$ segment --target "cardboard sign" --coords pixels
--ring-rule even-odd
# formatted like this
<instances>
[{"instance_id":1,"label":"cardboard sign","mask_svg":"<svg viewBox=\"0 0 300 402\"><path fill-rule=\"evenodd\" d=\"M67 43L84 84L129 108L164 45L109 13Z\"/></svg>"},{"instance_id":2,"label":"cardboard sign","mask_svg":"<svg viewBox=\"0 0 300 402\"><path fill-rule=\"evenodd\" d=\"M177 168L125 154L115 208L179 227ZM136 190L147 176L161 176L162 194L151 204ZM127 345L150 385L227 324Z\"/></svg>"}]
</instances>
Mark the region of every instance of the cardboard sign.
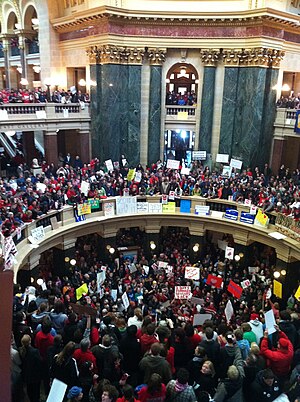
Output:
<instances>
[{"instance_id":1,"label":"cardboard sign","mask_svg":"<svg viewBox=\"0 0 300 402\"><path fill-rule=\"evenodd\" d=\"M207 156L206 151L193 151L192 154L192 160L206 160Z\"/></svg>"},{"instance_id":2,"label":"cardboard sign","mask_svg":"<svg viewBox=\"0 0 300 402\"><path fill-rule=\"evenodd\" d=\"M150 270L149 266L143 265L143 267L142 267L144 270L147 276L149 273L149 268Z\"/></svg>"},{"instance_id":3,"label":"cardboard sign","mask_svg":"<svg viewBox=\"0 0 300 402\"><path fill-rule=\"evenodd\" d=\"M241 212L240 222L248 224L254 224L254 219L255 219L254 215L251 214L246 212Z\"/></svg>"},{"instance_id":4,"label":"cardboard sign","mask_svg":"<svg viewBox=\"0 0 300 402\"><path fill-rule=\"evenodd\" d=\"M166 269L168 267L168 263L167 262L159 261L158 263L158 267L161 268Z\"/></svg>"},{"instance_id":5,"label":"cardboard sign","mask_svg":"<svg viewBox=\"0 0 300 402\"><path fill-rule=\"evenodd\" d=\"M258 267L248 267L248 270L249 274L253 275L253 274L257 273Z\"/></svg>"},{"instance_id":6,"label":"cardboard sign","mask_svg":"<svg viewBox=\"0 0 300 402\"><path fill-rule=\"evenodd\" d=\"M58 229L58 224L57 217L55 216L51 218L50 219L52 230L54 230Z\"/></svg>"},{"instance_id":7,"label":"cardboard sign","mask_svg":"<svg viewBox=\"0 0 300 402\"><path fill-rule=\"evenodd\" d=\"M225 258L228 259L233 260L234 258L234 248L230 247L227 246L225 250Z\"/></svg>"},{"instance_id":8,"label":"cardboard sign","mask_svg":"<svg viewBox=\"0 0 300 402\"><path fill-rule=\"evenodd\" d=\"M168 195L167 194L163 194L161 200L162 200L162 204L165 205L168 203Z\"/></svg>"},{"instance_id":9,"label":"cardboard sign","mask_svg":"<svg viewBox=\"0 0 300 402\"><path fill-rule=\"evenodd\" d=\"M36 186L37 190L43 193L44 193L47 187L44 183L38 183L40 182L36 183Z\"/></svg>"},{"instance_id":10,"label":"cardboard sign","mask_svg":"<svg viewBox=\"0 0 300 402\"><path fill-rule=\"evenodd\" d=\"M104 216L114 216L115 214L115 210L114 203L112 202L104 202L103 205Z\"/></svg>"},{"instance_id":11,"label":"cardboard sign","mask_svg":"<svg viewBox=\"0 0 300 402\"><path fill-rule=\"evenodd\" d=\"M81 193L83 193L87 198L88 194L88 193L90 189L90 184L88 182L84 181L82 181L81 184L80 189Z\"/></svg>"},{"instance_id":12,"label":"cardboard sign","mask_svg":"<svg viewBox=\"0 0 300 402\"><path fill-rule=\"evenodd\" d=\"M269 219L267 215L260 209L258 209L255 219L255 225L264 226L262 227L267 227L269 222Z\"/></svg>"},{"instance_id":13,"label":"cardboard sign","mask_svg":"<svg viewBox=\"0 0 300 402\"><path fill-rule=\"evenodd\" d=\"M81 315L81 316L85 315L89 315L93 317L96 317L97 315L97 310L91 307L90 306L73 303L69 303L75 313Z\"/></svg>"},{"instance_id":14,"label":"cardboard sign","mask_svg":"<svg viewBox=\"0 0 300 402\"><path fill-rule=\"evenodd\" d=\"M135 176L134 181L138 183L141 182L142 177L142 173L140 172L135 172Z\"/></svg>"},{"instance_id":15,"label":"cardboard sign","mask_svg":"<svg viewBox=\"0 0 300 402\"><path fill-rule=\"evenodd\" d=\"M231 280L230 281L228 285L227 289L231 294L238 299L240 299L240 298L242 294L243 289L237 284Z\"/></svg>"},{"instance_id":16,"label":"cardboard sign","mask_svg":"<svg viewBox=\"0 0 300 402\"><path fill-rule=\"evenodd\" d=\"M64 398L67 388L67 384L63 383L55 378L54 379L52 383L50 391L46 402L62 402Z\"/></svg>"},{"instance_id":17,"label":"cardboard sign","mask_svg":"<svg viewBox=\"0 0 300 402\"><path fill-rule=\"evenodd\" d=\"M193 322L193 326L202 326L206 320L210 320L212 318L212 314L207 314L208 313L204 314L194 314Z\"/></svg>"},{"instance_id":18,"label":"cardboard sign","mask_svg":"<svg viewBox=\"0 0 300 402\"><path fill-rule=\"evenodd\" d=\"M300 298L300 284L299 286L294 296L295 296L296 300L298 300L299 302Z\"/></svg>"},{"instance_id":19,"label":"cardboard sign","mask_svg":"<svg viewBox=\"0 0 300 402\"><path fill-rule=\"evenodd\" d=\"M274 279L273 282L273 291L274 295L278 297L278 298L282 298L282 284L278 281Z\"/></svg>"},{"instance_id":20,"label":"cardboard sign","mask_svg":"<svg viewBox=\"0 0 300 402\"><path fill-rule=\"evenodd\" d=\"M185 270L185 278L188 279L195 280L199 280L200 278L200 269L197 267L186 267Z\"/></svg>"},{"instance_id":21,"label":"cardboard sign","mask_svg":"<svg viewBox=\"0 0 300 402\"><path fill-rule=\"evenodd\" d=\"M223 163L228 163L229 159L229 155L227 154L217 154L216 161L216 162Z\"/></svg>"},{"instance_id":22,"label":"cardboard sign","mask_svg":"<svg viewBox=\"0 0 300 402\"><path fill-rule=\"evenodd\" d=\"M239 160L235 159L232 158L230 162L230 166L233 168L237 169L241 169L242 167L243 162Z\"/></svg>"},{"instance_id":23,"label":"cardboard sign","mask_svg":"<svg viewBox=\"0 0 300 402\"><path fill-rule=\"evenodd\" d=\"M79 300L80 300L82 296L88 294L88 288L86 283L84 283L84 284L80 286L80 287L76 289L76 299Z\"/></svg>"},{"instance_id":24,"label":"cardboard sign","mask_svg":"<svg viewBox=\"0 0 300 402\"><path fill-rule=\"evenodd\" d=\"M187 177L190 173L190 169L186 167L185 167L181 169L181 174L183 175L187 175Z\"/></svg>"},{"instance_id":25,"label":"cardboard sign","mask_svg":"<svg viewBox=\"0 0 300 402\"><path fill-rule=\"evenodd\" d=\"M87 203L83 203L85 204L78 204L77 206L77 210L78 216L81 216L87 214L91 214L91 205Z\"/></svg>"},{"instance_id":26,"label":"cardboard sign","mask_svg":"<svg viewBox=\"0 0 300 402\"><path fill-rule=\"evenodd\" d=\"M97 273L97 290L99 294L102 285L105 281L106 277L106 271L103 271L103 270Z\"/></svg>"},{"instance_id":27,"label":"cardboard sign","mask_svg":"<svg viewBox=\"0 0 300 402\"><path fill-rule=\"evenodd\" d=\"M276 324L274 313L272 309L264 313L266 329L268 330L268 334L270 335L275 332L276 332L275 326Z\"/></svg>"},{"instance_id":28,"label":"cardboard sign","mask_svg":"<svg viewBox=\"0 0 300 402\"><path fill-rule=\"evenodd\" d=\"M183 300L187 300L190 296L191 290L191 286L175 286L175 299Z\"/></svg>"},{"instance_id":29,"label":"cardboard sign","mask_svg":"<svg viewBox=\"0 0 300 402\"><path fill-rule=\"evenodd\" d=\"M180 202L180 213L190 213L191 205L191 200L187 200L181 199Z\"/></svg>"},{"instance_id":30,"label":"cardboard sign","mask_svg":"<svg viewBox=\"0 0 300 402\"><path fill-rule=\"evenodd\" d=\"M174 200L175 198L175 191L170 191L168 196L169 200Z\"/></svg>"},{"instance_id":31,"label":"cardboard sign","mask_svg":"<svg viewBox=\"0 0 300 402\"><path fill-rule=\"evenodd\" d=\"M195 205L195 214L198 215L209 215L210 213L210 206L202 205Z\"/></svg>"},{"instance_id":32,"label":"cardboard sign","mask_svg":"<svg viewBox=\"0 0 300 402\"><path fill-rule=\"evenodd\" d=\"M244 201L244 205L251 206L251 200L249 199L245 199Z\"/></svg>"},{"instance_id":33,"label":"cardboard sign","mask_svg":"<svg viewBox=\"0 0 300 402\"><path fill-rule=\"evenodd\" d=\"M124 306L125 310L127 310L127 308L128 308L130 304L127 293L125 293L127 292L123 293L122 298L122 302Z\"/></svg>"},{"instance_id":34,"label":"cardboard sign","mask_svg":"<svg viewBox=\"0 0 300 402\"><path fill-rule=\"evenodd\" d=\"M230 178L232 173L232 167L228 166L224 166L222 172L222 176L226 178Z\"/></svg>"},{"instance_id":35,"label":"cardboard sign","mask_svg":"<svg viewBox=\"0 0 300 402\"><path fill-rule=\"evenodd\" d=\"M131 182L134 179L136 170L134 169L129 169L128 172L127 176L127 180Z\"/></svg>"},{"instance_id":36,"label":"cardboard sign","mask_svg":"<svg viewBox=\"0 0 300 402\"><path fill-rule=\"evenodd\" d=\"M188 112L184 111L178 111L177 116L177 120L187 120L188 118Z\"/></svg>"},{"instance_id":37,"label":"cardboard sign","mask_svg":"<svg viewBox=\"0 0 300 402\"><path fill-rule=\"evenodd\" d=\"M92 210L99 209L100 207L100 200L95 198L89 198L88 200L88 204L90 205Z\"/></svg>"},{"instance_id":38,"label":"cardboard sign","mask_svg":"<svg viewBox=\"0 0 300 402\"><path fill-rule=\"evenodd\" d=\"M204 304L204 299L199 298L195 297L191 297L190 302L193 304L203 306Z\"/></svg>"},{"instance_id":39,"label":"cardboard sign","mask_svg":"<svg viewBox=\"0 0 300 402\"><path fill-rule=\"evenodd\" d=\"M31 235L34 240L35 241L37 242L41 240L45 237L45 233L44 228L43 226L40 226L36 228L31 230Z\"/></svg>"},{"instance_id":40,"label":"cardboard sign","mask_svg":"<svg viewBox=\"0 0 300 402\"><path fill-rule=\"evenodd\" d=\"M257 209L258 208L254 205L251 205L250 208L250 214L255 215L256 215Z\"/></svg>"},{"instance_id":41,"label":"cardboard sign","mask_svg":"<svg viewBox=\"0 0 300 402\"><path fill-rule=\"evenodd\" d=\"M247 279L241 282L241 284L242 288L245 289L251 285L251 284L250 280Z\"/></svg>"},{"instance_id":42,"label":"cardboard sign","mask_svg":"<svg viewBox=\"0 0 300 402\"><path fill-rule=\"evenodd\" d=\"M167 169L171 169L178 170L180 165L180 161L179 160L175 160L169 159L167 161Z\"/></svg>"}]
</instances>

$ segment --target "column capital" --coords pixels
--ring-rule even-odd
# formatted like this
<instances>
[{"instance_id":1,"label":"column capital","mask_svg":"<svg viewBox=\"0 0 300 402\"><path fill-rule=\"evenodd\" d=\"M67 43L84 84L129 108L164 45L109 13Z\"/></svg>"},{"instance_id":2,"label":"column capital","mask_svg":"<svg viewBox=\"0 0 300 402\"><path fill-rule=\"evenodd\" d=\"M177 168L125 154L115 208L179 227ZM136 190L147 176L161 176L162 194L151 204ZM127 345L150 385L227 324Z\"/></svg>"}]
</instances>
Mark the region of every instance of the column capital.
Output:
<instances>
[{"instance_id":1,"label":"column capital","mask_svg":"<svg viewBox=\"0 0 300 402\"><path fill-rule=\"evenodd\" d=\"M90 64L124 64L141 65L143 61L144 55L144 48L134 48L122 47L107 45L102 46L91 46L86 52L89 58Z\"/></svg>"},{"instance_id":2,"label":"column capital","mask_svg":"<svg viewBox=\"0 0 300 402\"><path fill-rule=\"evenodd\" d=\"M224 64L228 66L238 66L241 54L241 50L235 49L227 49L223 51L222 56Z\"/></svg>"},{"instance_id":3,"label":"column capital","mask_svg":"<svg viewBox=\"0 0 300 402\"><path fill-rule=\"evenodd\" d=\"M206 66L211 66L215 67L218 62L220 59L220 50L218 49L201 49L200 51L200 55L202 63Z\"/></svg>"},{"instance_id":4,"label":"column capital","mask_svg":"<svg viewBox=\"0 0 300 402\"><path fill-rule=\"evenodd\" d=\"M222 54L223 61L226 66L241 66L254 67L279 68L281 60L283 59L285 54L283 51L269 48L257 47L258 48L240 49L225 49Z\"/></svg>"},{"instance_id":5,"label":"column capital","mask_svg":"<svg viewBox=\"0 0 300 402\"><path fill-rule=\"evenodd\" d=\"M149 49L148 50L148 58L150 62L150 65L157 65L161 66L165 60L166 56L166 49L156 48L151 48Z\"/></svg>"}]
</instances>

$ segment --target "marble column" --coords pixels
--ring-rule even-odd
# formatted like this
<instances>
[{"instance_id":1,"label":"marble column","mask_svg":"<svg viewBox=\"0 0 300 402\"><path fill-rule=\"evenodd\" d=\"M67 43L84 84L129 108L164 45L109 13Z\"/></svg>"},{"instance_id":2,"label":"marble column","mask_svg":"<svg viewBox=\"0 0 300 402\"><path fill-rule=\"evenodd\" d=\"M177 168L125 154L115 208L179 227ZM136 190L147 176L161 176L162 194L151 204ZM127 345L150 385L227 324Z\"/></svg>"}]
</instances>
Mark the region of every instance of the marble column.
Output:
<instances>
[{"instance_id":1,"label":"marble column","mask_svg":"<svg viewBox=\"0 0 300 402\"><path fill-rule=\"evenodd\" d=\"M44 140L45 158L48 163L52 162L56 165L58 161L58 151L57 136L57 132L55 131L48 131L44 132Z\"/></svg>"},{"instance_id":2,"label":"marble column","mask_svg":"<svg viewBox=\"0 0 300 402\"><path fill-rule=\"evenodd\" d=\"M79 138L79 155L80 155L83 162L84 163L89 163L90 159L91 161L90 142L90 131L88 130L80 130L78 134Z\"/></svg>"},{"instance_id":3,"label":"marble column","mask_svg":"<svg viewBox=\"0 0 300 402\"><path fill-rule=\"evenodd\" d=\"M25 158L28 165L31 166L32 164L32 159L36 157L35 138L33 130L28 132L25 132L23 135L24 144Z\"/></svg>"},{"instance_id":4,"label":"marble column","mask_svg":"<svg viewBox=\"0 0 300 402\"><path fill-rule=\"evenodd\" d=\"M90 61L94 58L95 64L91 65L90 73L91 79L97 83L91 92L91 114L92 126L91 124L93 156L98 156L102 160L111 159L118 162L123 153L131 166L135 166L140 161L140 130L141 98L141 65L143 57L143 53L141 49L128 49L105 46L88 50Z\"/></svg>"},{"instance_id":5,"label":"marble column","mask_svg":"<svg viewBox=\"0 0 300 402\"><path fill-rule=\"evenodd\" d=\"M206 150L209 154L211 150L212 130L213 124L214 102L214 97L215 93L214 89L215 85L215 76L216 70L215 66L204 66L204 72L203 87L201 104L200 127L200 135L199 150Z\"/></svg>"},{"instance_id":6,"label":"marble column","mask_svg":"<svg viewBox=\"0 0 300 402\"><path fill-rule=\"evenodd\" d=\"M161 129L161 108L162 106L161 101L162 69L162 64L165 59L165 50L157 49L150 49L148 55L150 63L150 81L149 100L148 133L148 164L150 164L157 161L160 157Z\"/></svg>"},{"instance_id":7,"label":"marble column","mask_svg":"<svg viewBox=\"0 0 300 402\"><path fill-rule=\"evenodd\" d=\"M6 84L6 88L11 88L10 75L9 56L9 40L2 37L3 48L4 60L5 75L6 79L5 78Z\"/></svg>"}]
</instances>

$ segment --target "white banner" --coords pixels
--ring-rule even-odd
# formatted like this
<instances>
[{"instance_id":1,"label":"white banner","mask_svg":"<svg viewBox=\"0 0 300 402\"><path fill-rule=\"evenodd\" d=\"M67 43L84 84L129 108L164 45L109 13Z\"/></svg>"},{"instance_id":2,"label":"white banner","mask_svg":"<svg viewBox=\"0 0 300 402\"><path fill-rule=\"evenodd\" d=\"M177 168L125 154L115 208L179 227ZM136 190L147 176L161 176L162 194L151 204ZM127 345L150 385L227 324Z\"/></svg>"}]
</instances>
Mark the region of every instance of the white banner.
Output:
<instances>
[{"instance_id":1,"label":"white banner","mask_svg":"<svg viewBox=\"0 0 300 402\"><path fill-rule=\"evenodd\" d=\"M116 197L116 211L117 215L130 214L136 214L137 212L137 198L135 197Z\"/></svg>"},{"instance_id":2,"label":"white banner","mask_svg":"<svg viewBox=\"0 0 300 402\"><path fill-rule=\"evenodd\" d=\"M169 169L173 169L178 170L180 165L180 161L179 160L175 160L169 159L167 161L167 168Z\"/></svg>"},{"instance_id":3,"label":"white banner","mask_svg":"<svg viewBox=\"0 0 300 402\"><path fill-rule=\"evenodd\" d=\"M242 167L243 162L239 160L235 159L232 158L230 162L230 166L233 168L237 169L241 169Z\"/></svg>"},{"instance_id":4,"label":"white banner","mask_svg":"<svg viewBox=\"0 0 300 402\"><path fill-rule=\"evenodd\" d=\"M42 226L40 226L36 228L31 230L31 235L34 240L35 241L37 242L45 237L44 227Z\"/></svg>"},{"instance_id":5,"label":"white banner","mask_svg":"<svg viewBox=\"0 0 300 402\"><path fill-rule=\"evenodd\" d=\"M148 213L149 210L148 205L149 205L148 202L137 202L137 213Z\"/></svg>"},{"instance_id":6,"label":"white banner","mask_svg":"<svg viewBox=\"0 0 300 402\"><path fill-rule=\"evenodd\" d=\"M200 269L197 267L186 267L185 270L185 278L188 279L195 280L199 280L200 278Z\"/></svg>"},{"instance_id":7,"label":"white banner","mask_svg":"<svg viewBox=\"0 0 300 402\"><path fill-rule=\"evenodd\" d=\"M107 166L108 171L112 171L114 170L113 163L111 159L107 160L105 162L106 168Z\"/></svg>"},{"instance_id":8,"label":"white banner","mask_svg":"<svg viewBox=\"0 0 300 402\"><path fill-rule=\"evenodd\" d=\"M228 163L229 159L229 155L227 154L217 154L216 161L216 162L223 163Z\"/></svg>"},{"instance_id":9,"label":"white banner","mask_svg":"<svg viewBox=\"0 0 300 402\"><path fill-rule=\"evenodd\" d=\"M162 204L160 203L149 203L148 207L149 213L150 214L162 213Z\"/></svg>"},{"instance_id":10,"label":"white banner","mask_svg":"<svg viewBox=\"0 0 300 402\"><path fill-rule=\"evenodd\" d=\"M207 156L206 151L193 151L192 154L192 159L195 160L206 160Z\"/></svg>"}]
</instances>

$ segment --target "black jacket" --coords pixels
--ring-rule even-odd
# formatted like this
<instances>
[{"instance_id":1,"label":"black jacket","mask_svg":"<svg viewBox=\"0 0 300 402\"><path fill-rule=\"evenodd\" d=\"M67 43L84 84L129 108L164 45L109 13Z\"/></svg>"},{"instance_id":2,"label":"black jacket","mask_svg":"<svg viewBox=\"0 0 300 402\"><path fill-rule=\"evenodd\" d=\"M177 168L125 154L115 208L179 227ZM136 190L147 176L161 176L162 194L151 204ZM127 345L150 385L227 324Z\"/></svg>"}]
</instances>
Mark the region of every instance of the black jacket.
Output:
<instances>
[{"instance_id":1,"label":"black jacket","mask_svg":"<svg viewBox=\"0 0 300 402\"><path fill-rule=\"evenodd\" d=\"M274 379L272 386L268 386L265 382L263 378L263 371L261 371L257 374L256 378L251 387L251 390L252 400L256 402L270 402L277 398L282 392L282 391L279 384L277 379Z\"/></svg>"}]
</instances>

